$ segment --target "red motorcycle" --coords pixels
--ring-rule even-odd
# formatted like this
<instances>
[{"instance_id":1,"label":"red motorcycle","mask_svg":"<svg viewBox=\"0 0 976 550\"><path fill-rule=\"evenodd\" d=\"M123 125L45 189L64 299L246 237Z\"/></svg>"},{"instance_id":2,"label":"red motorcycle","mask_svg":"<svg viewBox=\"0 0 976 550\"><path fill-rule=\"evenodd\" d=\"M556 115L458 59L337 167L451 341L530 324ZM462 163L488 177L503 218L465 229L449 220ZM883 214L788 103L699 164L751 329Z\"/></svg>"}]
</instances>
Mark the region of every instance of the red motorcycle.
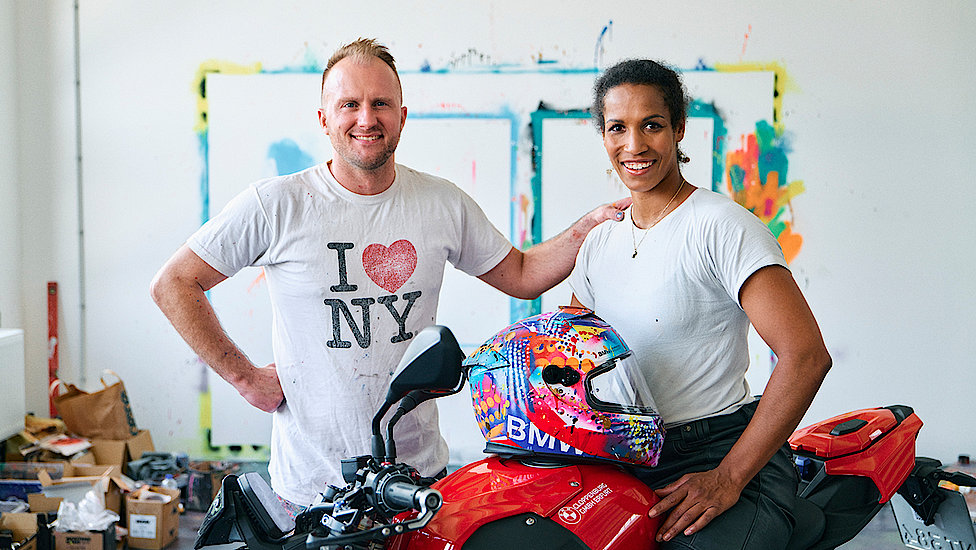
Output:
<instances>
[{"instance_id":1,"label":"red motorcycle","mask_svg":"<svg viewBox=\"0 0 976 550\"><path fill-rule=\"evenodd\" d=\"M589 460L586 453L553 457L540 453L519 453L496 437L486 450L498 453L464 467L439 480L423 477L409 465L397 462L393 432L397 420L421 402L460 391L469 374L462 366L464 356L449 329L435 326L421 331L413 341L392 380L386 401L373 419L372 454L342 461L345 488L328 487L308 509L292 520L262 477L255 473L227 476L201 527L194 548L242 541L250 550L291 550L386 549L394 550L503 549L653 549L660 519L646 516L658 497L620 465ZM854 411L796 431L790 439L801 481L793 514L798 519L788 549L833 548L851 539L890 501L904 544L913 548L976 549L976 537L962 494L940 487L942 480L961 486L976 486L976 479L961 473L944 471L937 460L915 457L915 439L923 423L908 406L897 405ZM385 440L380 422L395 404Z\"/></svg>"}]
</instances>

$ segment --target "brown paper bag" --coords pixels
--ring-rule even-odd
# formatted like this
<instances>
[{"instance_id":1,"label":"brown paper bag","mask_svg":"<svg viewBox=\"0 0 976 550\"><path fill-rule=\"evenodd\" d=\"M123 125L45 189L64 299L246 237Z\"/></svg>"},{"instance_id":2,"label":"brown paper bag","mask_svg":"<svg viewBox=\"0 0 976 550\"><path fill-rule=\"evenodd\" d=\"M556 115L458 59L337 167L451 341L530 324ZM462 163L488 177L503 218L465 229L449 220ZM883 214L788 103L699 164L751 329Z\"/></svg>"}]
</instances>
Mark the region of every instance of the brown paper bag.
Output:
<instances>
[{"instance_id":1,"label":"brown paper bag","mask_svg":"<svg viewBox=\"0 0 976 550\"><path fill-rule=\"evenodd\" d=\"M52 382L50 390L53 397L53 402L68 431L80 436L91 439L104 439L123 440L138 434L139 430L136 425L125 388L117 374L110 370L105 370L101 379L103 388L92 393L86 392L74 385L58 380ZM118 381L110 386L105 379L106 374L112 374ZM61 385L65 387L66 391L60 392Z\"/></svg>"}]
</instances>

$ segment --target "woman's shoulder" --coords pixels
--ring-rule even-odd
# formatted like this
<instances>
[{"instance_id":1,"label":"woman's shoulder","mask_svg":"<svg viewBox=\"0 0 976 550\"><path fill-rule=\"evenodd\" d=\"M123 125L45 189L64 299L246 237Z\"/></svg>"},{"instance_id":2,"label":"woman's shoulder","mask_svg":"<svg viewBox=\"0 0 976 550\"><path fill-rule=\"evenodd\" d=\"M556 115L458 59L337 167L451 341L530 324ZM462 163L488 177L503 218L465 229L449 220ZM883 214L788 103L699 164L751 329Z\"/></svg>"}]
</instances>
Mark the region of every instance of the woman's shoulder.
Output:
<instances>
[{"instance_id":1,"label":"woman's shoulder","mask_svg":"<svg viewBox=\"0 0 976 550\"><path fill-rule=\"evenodd\" d=\"M618 221L609 219L600 223L590 230L584 239L583 247L602 249L607 242L614 237L615 232L627 227L632 223L628 216L622 221Z\"/></svg>"},{"instance_id":2,"label":"woman's shoulder","mask_svg":"<svg viewBox=\"0 0 976 550\"><path fill-rule=\"evenodd\" d=\"M728 223L737 224L744 223L751 224L755 222L762 223L755 214L726 195L715 191L699 188L691 196L693 208L700 221L710 220L717 224Z\"/></svg>"},{"instance_id":3,"label":"woman's shoulder","mask_svg":"<svg viewBox=\"0 0 976 550\"><path fill-rule=\"evenodd\" d=\"M691 199L698 209L713 209L717 211L728 210L732 210L742 207L732 199L726 195L706 188L697 188L691 196Z\"/></svg>"}]
</instances>

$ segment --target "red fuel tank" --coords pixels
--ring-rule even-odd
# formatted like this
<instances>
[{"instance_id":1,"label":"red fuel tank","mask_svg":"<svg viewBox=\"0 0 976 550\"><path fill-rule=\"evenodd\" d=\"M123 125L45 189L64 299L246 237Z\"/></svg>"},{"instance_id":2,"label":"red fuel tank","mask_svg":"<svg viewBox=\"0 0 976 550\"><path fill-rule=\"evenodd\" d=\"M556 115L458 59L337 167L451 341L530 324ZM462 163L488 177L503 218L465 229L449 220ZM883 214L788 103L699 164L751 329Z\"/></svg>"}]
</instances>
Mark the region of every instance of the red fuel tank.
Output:
<instances>
[{"instance_id":1,"label":"red fuel tank","mask_svg":"<svg viewBox=\"0 0 976 550\"><path fill-rule=\"evenodd\" d=\"M444 496L443 507L423 530L400 536L392 540L388 547L395 550L456 550L473 546L530 550L533 536L552 542L554 538L564 537L573 547L605 550L651 548L660 520L647 518L647 512L659 498L645 485L617 466L587 464L550 466L526 464L516 459L503 459L493 456L461 468L434 485Z\"/></svg>"}]
</instances>

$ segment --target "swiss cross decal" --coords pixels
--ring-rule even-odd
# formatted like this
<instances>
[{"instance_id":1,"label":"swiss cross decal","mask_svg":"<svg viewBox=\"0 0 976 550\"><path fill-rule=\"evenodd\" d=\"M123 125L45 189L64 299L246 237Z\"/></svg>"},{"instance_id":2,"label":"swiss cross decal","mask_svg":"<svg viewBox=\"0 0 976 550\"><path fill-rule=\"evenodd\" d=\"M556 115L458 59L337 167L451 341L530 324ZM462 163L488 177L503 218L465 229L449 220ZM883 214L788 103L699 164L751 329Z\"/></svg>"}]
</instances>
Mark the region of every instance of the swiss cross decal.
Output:
<instances>
[{"instance_id":1,"label":"swiss cross decal","mask_svg":"<svg viewBox=\"0 0 976 550\"><path fill-rule=\"evenodd\" d=\"M388 247L381 244L370 244L363 251L362 260L365 271L369 278L379 286L385 290L392 293L397 291L410 277L416 268L417 262L417 252L412 243L406 240L397 240Z\"/></svg>"}]
</instances>

